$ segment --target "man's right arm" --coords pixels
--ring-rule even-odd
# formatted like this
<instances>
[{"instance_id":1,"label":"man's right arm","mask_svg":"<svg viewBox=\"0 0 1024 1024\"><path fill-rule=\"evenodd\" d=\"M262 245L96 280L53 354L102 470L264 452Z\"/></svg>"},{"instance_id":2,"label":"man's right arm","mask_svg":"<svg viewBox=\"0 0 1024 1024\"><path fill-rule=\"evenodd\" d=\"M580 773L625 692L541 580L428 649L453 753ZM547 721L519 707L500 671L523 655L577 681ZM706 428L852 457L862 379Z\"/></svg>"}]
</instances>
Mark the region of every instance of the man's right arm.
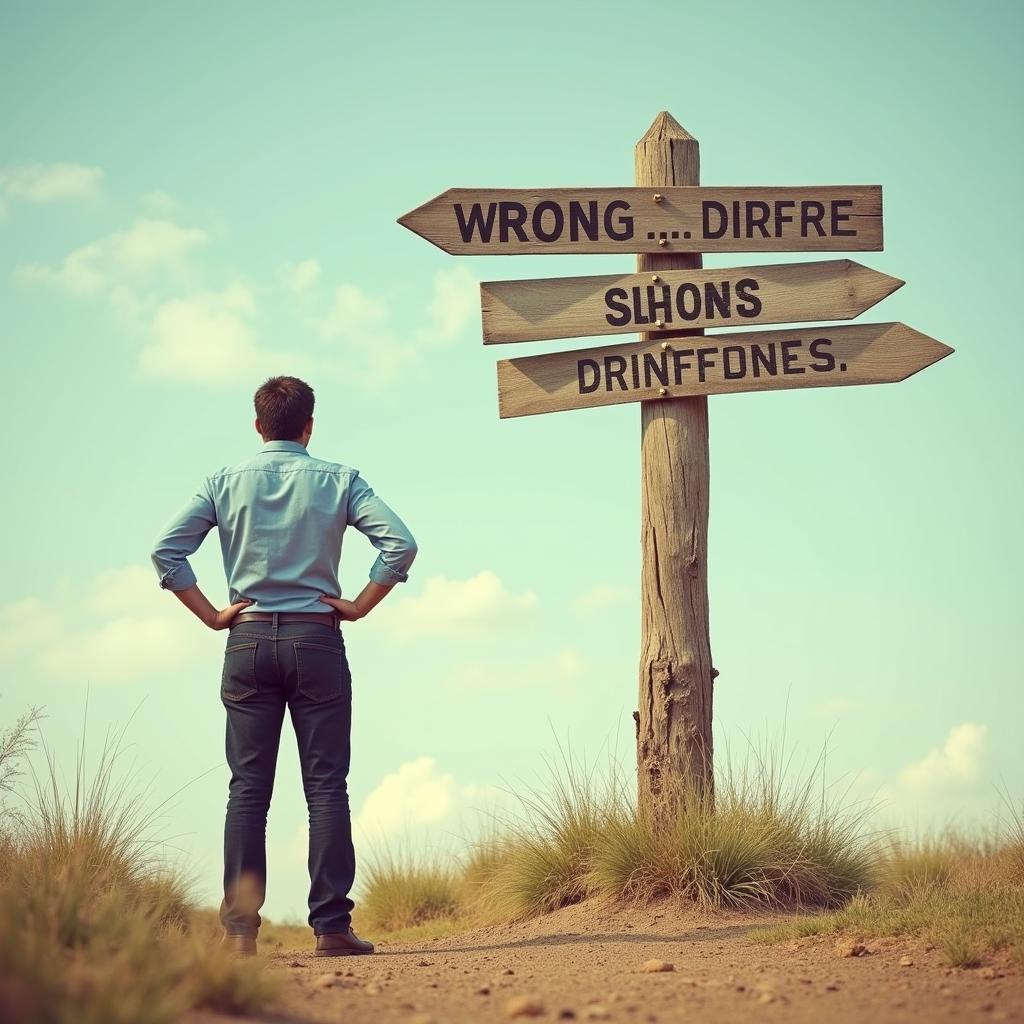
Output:
<instances>
[{"instance_id":1,"label":"man's right arm","mask_svg":"<svg viewBox=\"0 0 1024 1024\"><path fill-rule=\"evenodd\" d=\"M416 542L408 528L391 508L378 497L362 477L355 473L352 479L348 495L347 522L363 533L378 552L378 556L370 571L370 580L356 599L351 601L326 595L320 599L335 608L347 619L362 618L387 595L394 585L407 581L409 571L418 551Z\"/></svg>"}]
</instances>

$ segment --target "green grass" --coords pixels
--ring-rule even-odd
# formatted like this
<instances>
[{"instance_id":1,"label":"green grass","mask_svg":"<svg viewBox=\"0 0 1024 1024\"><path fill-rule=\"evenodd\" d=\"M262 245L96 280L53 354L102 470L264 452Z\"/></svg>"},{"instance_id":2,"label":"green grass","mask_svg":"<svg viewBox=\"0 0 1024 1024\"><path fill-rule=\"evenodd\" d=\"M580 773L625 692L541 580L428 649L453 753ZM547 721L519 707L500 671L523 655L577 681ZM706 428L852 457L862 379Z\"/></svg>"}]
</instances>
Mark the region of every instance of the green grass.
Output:
<instances>
[{"instance_id":1,"label":"green grass","mask_svg":"<svg viewBox=\"0 0 1024 1024\"><path fill-rule=\"evenodd\" d=\"M714 801L691 793L674 822L655 822L637 809L623 775L612 765L602 775L567 756L550 766L546 785L521 792L519 813L494 824L487 835L469 846L465 856L445 864L433 858L425 873L433 888L425 885L424 867L408 857L387 859L388 871L371 871L361 906L402 907L402 914L373 913L373 922L422 922L441 917L467 925L532 917L597 896L632 902L666 898L701 907L836 907L872 883L877 866L877 842L864 828L866 808L845 805L821 785L821 763L792 784L783 764L758 752L737 771L726 769L717 781Z\"/></svg>"},{"instance_id":2,"label":"green grass","mask_svg":"<svg viewBox=\"0 0 1024 1024\"><path fill-rule=\"evenodd\" d=\"M884 936L914 936L931 943L942 951L949 964L962 967L978 966L990 953L1003 950L1024 964L1024 832L1020 815L1011 812L1010 819L989 836L976 838L953 832L912 842L891 843L881 853L875 884L832 913L799 918L782 926L756 931L753 937L768 942L819 934L845 934L863 941Z\"/></svg>"},{"instance_id":3,"label":"green grass","mask_svg":"<svg viewBox=\"0 0 1024 1024\"><path fill-rule=\"evenodd\" d=\"M385 932L396 932L416 928L426 923L455 917L460 909L459 881L455 869L439 858L418 858L384 847L364 868L365 895L360 904L358 916L362 927Z\"/></svg>"},{"instance_id":4,"label":"green grass","mask_svg":"<svg viewBox=\"0 0 1024 1024\"><path fill-rule=\"evenodd\" d=\"M157 809L147 812L148 793L130 790L127 773L118 772L120 736L108 737L95 770L90 775L80 754L70 785L62 785L59 768L48 750L44 774L35 774L23 807L0 809L0 1020L48 1021L52 1024L166 1024L192 1007L235 1013L265 1007L274 999L277 984L257 963L235 960L218 946L220 928L193 907L186 878L163 863L151 835ZM38 715L28 715L0 735L0 790L9 795L29 747Z\"/></svg>"},{"instance_id":5,"label":"green grass","mask_svg":"<svg viewBox=\"0 0 1024 1024\"><path fill-rule=\"evenodd\" d=\"M737 769L727 764L717 779L714 801L691 794L673 822L656 823L636 809L629 784L614 767L602 776L564 756L540 790L524 792L518 814L493 824L487 835L467 845L465 856L419 862L408 854L383 860L368 878L363 903L374 926L411 926L446 934L491 922L530 918L595 896L628 903L670 899L679 907L768 909L794 912L787 924L754 933L762 942L829 933L856 935L862 941L881 936L920 936L940 949L951 964L972 967L1002 949L1024 962L1024 817L1006 801L1008 812L988 836L974 837L953 832L901 843L867 828L871 807L849 802L824 784L823 759L795 779L788 763L757 750Z\"/></svg>"}]
</instances>

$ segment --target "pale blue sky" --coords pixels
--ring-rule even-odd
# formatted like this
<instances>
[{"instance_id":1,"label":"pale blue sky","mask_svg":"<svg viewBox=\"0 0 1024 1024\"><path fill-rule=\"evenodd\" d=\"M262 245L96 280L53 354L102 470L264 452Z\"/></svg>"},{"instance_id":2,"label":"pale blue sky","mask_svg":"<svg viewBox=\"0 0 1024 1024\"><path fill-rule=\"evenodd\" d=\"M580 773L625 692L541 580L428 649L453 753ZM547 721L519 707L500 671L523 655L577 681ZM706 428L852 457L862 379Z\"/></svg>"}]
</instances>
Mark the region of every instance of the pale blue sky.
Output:
<instances>
[{"instance_id":1,"label":"pale blue sky","mask_svg":"<svg viewBox=\"0 0 1024 1024\"><path fill-rule=\"evenodd\" d=\"M253 451L251 392L269 372L300 372L318 391L314 454L356 466L410 524L422 548L410 582L379 615L346 631L357 684L352 806L368 827L440 842L501 786L532 775L557 735L592 753L613 737L630 760L639 634L639 408L633 405L498 422L493 369L497 356L586 345L577 340L486 351L480 341L475 281L630 270L620 256L452 258L396 225L396 217L450 186L613 185L632 181L634 143L663 108L700 139L704 184L883 184L886 250L856 258L908 283L862 319L903 321L955 347L957 354L903 384L712 398L710 583L718 742L740 749L747 734L785 731L798 756L813 758L830 729L830 774L888 798L892 817L921 822L985 819L998 783L1024 793L1020 695L1021 344L1016 325L1021 272L1019 4L682 3L644 11L619 4L528 2L501 6L476 3L87 5L8 2L0 9L0 337L7 371L4 602L0 612L0 719L32 703L46 705L48 739L69 764L89 684L91 741L135 710L131 754L162 796L212 768L174 801L163 827L196 864L204 896L216 898L225 779L218 683L223 635L207 634L156 583L147 557L154 534L205 473ZM270 915L304 914L303 810L291 738L285 740L271 827ZM361 587L373 552L354 534L342 567L347 591ZM193 563L212 600L226 594L215 541ZM710 255L709 267L792 258Z\"/></svg>"}]
</instances>

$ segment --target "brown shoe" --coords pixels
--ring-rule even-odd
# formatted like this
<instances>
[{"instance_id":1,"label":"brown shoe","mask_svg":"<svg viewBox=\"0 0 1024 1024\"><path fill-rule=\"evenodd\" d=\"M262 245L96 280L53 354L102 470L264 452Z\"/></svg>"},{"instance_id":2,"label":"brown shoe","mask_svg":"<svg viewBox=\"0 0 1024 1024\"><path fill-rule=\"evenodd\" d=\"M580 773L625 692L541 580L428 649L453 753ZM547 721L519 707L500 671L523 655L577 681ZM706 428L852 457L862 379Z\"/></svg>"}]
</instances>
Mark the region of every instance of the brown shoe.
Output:
<instances>
[{"instance_id":1,"label":"brown shoe","mask_svg":"<svg viewBox=\"0 0 1024 1024\"><path fill-rule=\"evenodd\" d=\"M222 939L221 945L227 948L232 955L239 957L251 957L257 955L257 941L255 936L244 934L231 934L225 933Z\"/></svg>"},{"instance_id":2,"label":"brown shoe","mask_svg":"<svg viewBox=\"0 0 1024 1024\"><path fill-rule=\"evenodd\" d=\"M313 953L314 956L334 956L365 955L374 953L374 947L371 942L360 939L350 928L347 933L329 933L316 936L316 947Z\"/></svg>"}]
</instances>

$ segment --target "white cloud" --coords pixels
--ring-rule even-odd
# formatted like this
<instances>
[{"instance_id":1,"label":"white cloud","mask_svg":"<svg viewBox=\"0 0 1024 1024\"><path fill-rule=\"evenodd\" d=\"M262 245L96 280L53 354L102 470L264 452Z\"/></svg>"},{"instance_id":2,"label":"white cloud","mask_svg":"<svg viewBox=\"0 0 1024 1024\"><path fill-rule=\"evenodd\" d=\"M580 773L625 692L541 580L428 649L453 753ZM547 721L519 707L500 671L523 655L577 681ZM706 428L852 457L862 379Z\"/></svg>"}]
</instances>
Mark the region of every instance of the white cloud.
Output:
<instances>
[{"instance_id":1,"label":"white cloud","mask_svg":"<svg viewBox=\"0 0 1024 1024\"><path fill-rule=\"evenodd\" d=\"M537 603L536 595L528 590L514 595L493 571L485 570L468 579L458 580L440 576L428 578L419 594L399 599L382 607L377 617L377 626L400 640L407 642L423 636L444 636L465 638L506 629L520 629L533 618Z\"/></svg>"},{"instance_id":2,"label":"white cloud","mask_svg":"<svg viewBox=\"0 0 1024 1024\"><path fill-rule=\"evenodd\" d=\"M602 582L595 585L577 596L573 602L573 606L577 611L586 612L600 610L624 603L629 598L629 591L624 587Z\"/></svg>"},{"instance_id":3,"label":"white cloud","mask_svg":"<svg viewBox=\"0 0 1024 1024\"><path fill-rule=\"evenodd\" d=\"M321 266L317 260L310 258L295 264L288 264L281 269L279 276L285 288L295 295L302 295L317 285L321 277Z\"/></svg>"},{"instance_id":4,"label":"white cloud","mask_svg":"<svg viewBox=\"0 0 1024 1024\"><path fill-rule=\"evenodd\" d=\"M139 353L139 366L144 375L174 379L209 385L223 385L235 382L241 369L247 374L270 372L281 363L283 356L263 349L257 344L251 324L255 309L255 299L250 289L241 284L234 284L221 291L197 292L186 297L172 299L158 305L152 319L150 343ZM290 371L301 370L301 361L289 356Z\"/></svg>"},{"instance_id":5,"label":"white cloud","mask_svg":"<svg viewBox=\"0 0 1024 1024\"><path fill-rule=\"evenodd\" d=\"M195 228L184 228L169 220L153 218L139 218L127 229L114 233L71 252L57 268L34 264L18 266L16 276L23 282L55 285L75 295L95 295L111 287L131 282L148 281L158 274L180 272L188 255L209 240L205 231Z\"/></svg>"},{"instance_id":6,"label":"white cloud","mask_svg":"<svg viewBox=\"0 0 1024 1024\"><path fill-rule=\"evenodd\" d=\"M0 168L0 187L8 196L36 203L41 203L69 199L90 199L98 196L103 172L98 168L70 162L47 163L27 163Z\"/></svg>"},{"instance_id":7,"label":"white cloud","mask_svg":"<svg viewBox=\"0 0 1024 1024\"><path fill-rule=\"evenodd\" d=\"M987 726L971 723L963 723L952 728L941 748L934 748L923 758L906 766L899 779L903 785L916 790L941 788L958 784L967 784L979 779L986 743Z\"/></svg>"},{"instance_id":8,"label":"white cloud","mask_svg":"<svg viewBox=\"0 0 1024 1024\"><path fill-rule=\"evenodd\" d=\"M147 192L141 198L142 204L155 212L167 215L179 212L182 208L182 204L172 196L160 189L155 189Z\"/></svg>"},{"instance_id":9,"label":"white cloud","mask_svg":"<svg viewBox=\"0 0 1024 1024\"><path fill-rule=\"evenodd\" d=\"M433 758L424 756L401 764L397 770L386 775L365 799L359 812L353 819L353 829L357 836L366 840L400 836L407 839L417 833L432 832L435 838L441 838L436 834L445 826L456 828L470 813L483 811L499 798L499 791L490 787L471 785L460 785L452 774L441 770Z\"/></svg>"},{"instance_id":10,"label":"white cloud","mask_svg":"<svg viewBox=\"0 0 1024 1024\"><path fill-rule=\"evenodd\" d=\"M453 853L464 853L466 837L476 837L499 810L511 802L508 792L490 785L460 784L453 774L443 770L432 757L422 756L400 764L396 770L385 775L363 800L358 813L352 812L353 837L359 853L357 860L363 864L375 845L381 845L393 852L449 849ZM290 839L280 847L282 861L297 867L305 864L308 850L308 824L304 822L296 827Z\"/></svg>"},{"instance_id":11,"label":"white cloud","mask_svg":"<svg viewBox=\"0 0 1024 1024\"><path fill-rule=\"evenodd\" d=\"M454 777L448 773L441 772L432 758L424 756L401 765L398 770L385 776L381 782L366 798L359 813L354 820L355 827L363 833L390 833L407 830L411 826L435 823L450 816L456 807L458 792Z\"/></svg>"},{"instance_id":12,"label":"white cloud","mask_svg":"<svg viewBox=\"0 0 1024 1024\"><path fill-rule=\"evenodd\" d=\"M0 660L28 651L37 650L50 635L49 610L41 599L36 597L30 597L21 600L0 605Z\"/></svg>"},{"instance_id":13,"label":"white cloud","mask_svg":"<svg viewBox=\"0 0 1024 1024\"><path fill-rule=\"evenodd\" d=\"M452 268L438 271L433 280L433 296L427 308L429 326L419 334L423 340L439 343L449 343L459 334L474 315L478 315L480 297L479 292L479 283L464 264L456 264Z\"/></svg>"},{"instance_id":14,"label":"white cloud","mask_svg":"<svg viewBox=\"0 0 1024 1024\"><path fill-rule=\"evenodd\" d=\"M374 294L355 284L345 283L334 289L328 305L319 312L307 315L308 324L323 337L343 344L338 349L337 363L344 367L345 373L369 387L380 387L392 380L396 375L421 361L425 348L450 343L465 326L478 302L478 284L464 266L459 266L436 274L431 298L421 315L409 310L397 327L392 316L394 295ZM305 302L304 289L292 287L293 293ZM300 279L314 274L311 269L299 275ZM296 274L306 263L293 269Z\"/></svg>"},{"instance_id":15,"label":"white cloud","mask_svg":"<svg viewBox=\"0 0 1024 1024\"><path fill-rule=\"evenodd\" d=\"M321 323L321 328L326 337L350 337L358 341L362 333L379 327L388 319L389 313L388 307L382 299L370 296L364 289L352 284L342 284L336 288L331 305Z\"/></svg>"},{"instance_id":16,"label":"white cloud","mask_svg":"<svg viewBox=\"0 0 1024 1024\"><path fill-rule=\"evenodd\" d=\"M159 588L152 568L132 565L102 572L75 591L44 602L35 596L0 606L0 663L15 664L74 682L109 683L130 682L179 669L208 654L212 636L166 592Z\"/></svg>"}]
</instances>

